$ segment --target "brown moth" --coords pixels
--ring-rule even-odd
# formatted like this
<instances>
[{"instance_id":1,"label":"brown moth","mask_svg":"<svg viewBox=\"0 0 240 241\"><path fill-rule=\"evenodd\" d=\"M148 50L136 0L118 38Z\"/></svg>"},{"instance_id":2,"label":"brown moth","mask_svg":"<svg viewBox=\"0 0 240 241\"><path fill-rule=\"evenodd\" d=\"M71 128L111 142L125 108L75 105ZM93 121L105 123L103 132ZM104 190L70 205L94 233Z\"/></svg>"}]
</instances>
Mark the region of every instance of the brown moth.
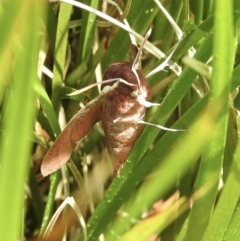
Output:
<instances>
[{"instance_id":1,"label":"brown moth","mask_svg":"<svg viewBox=\"0 0 240 241\"><path fill-rule=\"evenodd\" d=\"M104 74L103 79L116 78L120 78L134 85L130 86L120 82L116 88L106 94L102 112L102 123L106 138L106 143L115 171L118 171L128 156L140 133L142 129L142 124L137 123L145 116L146 108L142 101L150 101L152 96L149 85L141 70L138 70L134 73L132 68L133 64L129 62L120 62L111 65ZM104 84L100 87L103 88Z\"/></svg>"},{"instance_id":2,"label":"brown moth","mask_svg":"<svg viewBox=\"0 0 240 241\"><path fill-rule=\"evenodd\" d=\"M106 145L113 163L114 169L117 172L128 156L142 129L142 125L137 122L144 117L146 109L146 105L143 104L150 101L152 94L148 83L141 70L140 69L134 70L133 63L127 62L119 62L111 65L108 68L104 73L103 80L116 79L115 81L110 84L102 84L101 88L102 93L90 102L73 117L51 147L42 161L41 170L43 176L47 176L62 167L70 158L71 154L75 147L77 142L89 132L96 122L101 121L106 138ZM127 81L126 82L116 80L118 79Z\"/></svg>"},{"instance_id":3,"label":"brown moth","mask_svg":"<svg viewBox=\"0 0 240 241\"><path fill-rule=\"evenodd\" d=\"M43 159L41 167L41 172L43 176L47 176L62 167L69 160L77 142L85 136L89 132L96 122L101 120L106 139L106 145L110 155L115 171L118 172L123 163L127 158L141 131L144 116L146 111L146 107L153 105L149 102L152 96L151 90L147 81L142 71L139 67L141 51L145 42L150 34L151 29L146 35L142 43L133 63L129 62L120 62L112 64L108 67L103 76L103 82L101 86L102 93L90 102L73 117L51 147Z\"/></svg>"}]
</instances>

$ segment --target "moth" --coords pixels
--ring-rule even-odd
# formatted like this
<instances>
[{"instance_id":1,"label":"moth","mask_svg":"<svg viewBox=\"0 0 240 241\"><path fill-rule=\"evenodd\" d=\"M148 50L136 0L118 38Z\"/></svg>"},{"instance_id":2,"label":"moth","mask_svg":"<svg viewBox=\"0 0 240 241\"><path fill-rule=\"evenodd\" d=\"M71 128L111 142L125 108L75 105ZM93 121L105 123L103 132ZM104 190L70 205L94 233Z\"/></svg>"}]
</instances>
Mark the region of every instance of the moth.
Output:
<instances>
[{"instance_id":1,"label":"moth","mask_svg":"<svg viewBox=\"0 0 240 241\"><path fill-rule=\"evenodd\" d=\"M58 137L43 159L41 167L42 176L46 176L54 172L63 166L70 158L71 154L75 147L77 142L86 135L97 122L101 121L105 135L107 148L115 170L117 172L126 159L138 137L142 129L142 125L137 121L143 119L146 111L146 107L144 103L150 101L152 96L150 87L140 68L135 71L132 70L133 63L129 62L119 62L110 65L103 75L103 80L116 79L113 83L101 85L102 93L90 102L73 117ZM119 78L126 81L118 81Z\"/></svg>"},{"instance_id":2,"label":"moth","mask_svg":"<svg viewBox=\"0 0 240 241\"><path fill-rule=\"evenodd\" d=\"M139 61L139 57L144 40L133 63L131 62L118 62L110 65L105 72L103 76L103 83L101 86L101 94L91 101L73 117L48 151L43 160L41 166L41 172L43 176L47 176L62 167L69 160L77 142L85 136L97 122L101 121L105 135L106 145L116 173L125 161L141 132L143 126L140 122L144 117L147 107L151 106L150 102L152 95L150 87L141 69L136 67Z\"/></svg>"}]
</instances>

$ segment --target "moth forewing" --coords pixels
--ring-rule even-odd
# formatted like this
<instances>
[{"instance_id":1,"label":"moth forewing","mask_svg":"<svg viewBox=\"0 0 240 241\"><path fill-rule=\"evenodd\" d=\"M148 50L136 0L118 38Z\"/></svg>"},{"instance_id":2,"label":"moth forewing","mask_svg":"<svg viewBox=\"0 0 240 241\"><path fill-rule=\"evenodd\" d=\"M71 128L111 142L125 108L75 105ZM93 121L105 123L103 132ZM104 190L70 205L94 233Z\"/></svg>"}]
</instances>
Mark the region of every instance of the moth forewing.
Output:
<instances>
[{"instance_id":1,"label":"moth forewing","mask_svg":"<svg viewBox=\"0 0 240 241\"><path fill-rule=\"evenodd\" d=\"M77 142L85 136L89 132L96 122L102 119L102 108L105 97L104 95L100 95L91 101L72 118L58 137L54 143L48 151L43 160L41 166L41 172L44 177L56 171L64 165L69 160Z\"/></svg>"}]
</instances>

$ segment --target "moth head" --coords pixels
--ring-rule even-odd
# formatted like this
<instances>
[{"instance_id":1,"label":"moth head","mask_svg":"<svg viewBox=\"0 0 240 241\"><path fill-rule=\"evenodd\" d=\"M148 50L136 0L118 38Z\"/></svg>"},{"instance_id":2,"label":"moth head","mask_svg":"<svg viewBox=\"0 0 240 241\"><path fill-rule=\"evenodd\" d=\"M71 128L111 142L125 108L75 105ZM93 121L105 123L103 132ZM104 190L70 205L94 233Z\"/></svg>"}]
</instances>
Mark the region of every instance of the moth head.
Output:
<instances>
[{"instance_id":1,"label":"moth head","mask_svg":"<svg viewBox=\"0 0 240 241\"><path fill-rule=\"evenodd\" d=\"M139 95L143 95L144 97L147 101L151 99L151 91L148 83L143 73L140 69L133 71L133 64L130 62L116 62L118 63L111 64L105 72L103 76L103 80L114 79L120 79L125 80L125 81L131 85L128 85L123 82L119 82L118 86L117 88L119 92L126 95L130 95L137 98ZM112 83L103 84L101 85L101 89L108 85L112 86L115 82L110 82Z\"/></svg>"}]
</instances>

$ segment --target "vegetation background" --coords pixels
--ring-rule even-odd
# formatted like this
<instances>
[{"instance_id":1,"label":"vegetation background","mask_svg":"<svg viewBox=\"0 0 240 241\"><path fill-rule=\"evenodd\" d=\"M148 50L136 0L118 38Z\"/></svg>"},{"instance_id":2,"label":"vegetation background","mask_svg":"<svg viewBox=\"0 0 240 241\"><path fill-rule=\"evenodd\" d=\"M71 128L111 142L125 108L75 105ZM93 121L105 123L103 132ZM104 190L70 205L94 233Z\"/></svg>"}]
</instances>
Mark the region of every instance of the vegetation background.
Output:
<instances>
[{"instance_id":1,"label":"vegetation background","mask_svg":"<svg viewBox=\"0 0 240 241\"><path fill-rule=\"evenodd\" d=\"M143 51L142 68L146 75L165 60L159 57L159 49L168 56L176 48L166 68L148 78L153 91L153 102L162 104L158 107L149 108L146 119L150 123L185 130L177 132L165 131L153 126L145 126L130 155L119 175L114 177L106 153L101 127L97 126L80 142L67 167L43 179L40 174L41 161L50 145L50 140L54 140L64 125L86 101L98 95L97 87L79 96L69 97L67 94L101 80L102 74L109 64L129 59L128 54L131 41L127 31L117 27L111 22L75 5L59 2L22 0L0 2L1 34L0 51L0 240L38 240L73 240L106 240L219 241L223 240L234 241L240 238L239 222L240 218L239 200L240 188L240 146L237 142L238 138L238 114L239 104L238 86L240 82L239 49L239 28L240 2L236 0L164 0L162 4L173 20L172 25L154 0L138 0L115 1L126 17L131 28L143 37L151 26L152 32L149 40L157 49L150 45L144 46L151 51ZM117 8L111 1L84 0L83 3L122 22L122 18ZM179 41L173 29L178 25L184 33ZM179 76L175 72L177 65L181 70ZM52 215L59 215L55 224Z\"/></svg>"}]
</instances>

